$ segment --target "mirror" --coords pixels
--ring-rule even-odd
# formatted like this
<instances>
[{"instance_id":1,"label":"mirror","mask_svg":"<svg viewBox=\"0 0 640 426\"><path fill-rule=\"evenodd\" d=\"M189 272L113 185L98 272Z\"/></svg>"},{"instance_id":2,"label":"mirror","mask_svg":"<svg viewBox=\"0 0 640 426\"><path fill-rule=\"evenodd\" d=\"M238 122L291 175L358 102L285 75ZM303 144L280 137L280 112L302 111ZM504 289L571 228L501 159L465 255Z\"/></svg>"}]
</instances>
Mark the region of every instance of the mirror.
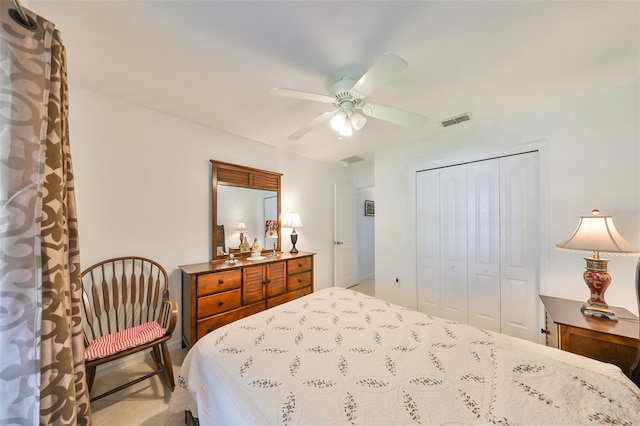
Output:
<instances>
[{"instance_id":1,"label":"mirror","mask_svg":"<svg viewBox=\"0 0 640 426\"><path fill-rule=\"evenodd\" d=\"M242 166L219 162L212 160L212 217L213 227L212 243L214 260L226 258L231 252L236 256L249 256L250 250L243 248L240 236L246 237L250 247L256 237L262 253L271 253L274 249L279 253L281 245L279 221L280 213L280 174ZM244 224L244 229L239 228L240 223Z\"/></svg>"}]
</instances>

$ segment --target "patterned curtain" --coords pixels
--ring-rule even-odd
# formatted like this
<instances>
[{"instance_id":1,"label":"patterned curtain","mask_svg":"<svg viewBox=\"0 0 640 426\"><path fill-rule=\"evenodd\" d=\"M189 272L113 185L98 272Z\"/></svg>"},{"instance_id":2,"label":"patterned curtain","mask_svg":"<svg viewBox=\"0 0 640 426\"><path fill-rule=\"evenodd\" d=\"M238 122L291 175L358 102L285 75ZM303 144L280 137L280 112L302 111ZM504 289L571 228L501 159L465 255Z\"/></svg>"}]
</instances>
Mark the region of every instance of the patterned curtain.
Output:
<instances>
[{"instance_id":1,"label":"patterned curtain","mask_svg":"<svg viewBox=\"0 0 640 426\"><path fill-rule=\"evenodd\" d=\"M65 50L59 33L49 21L26 11L36 25L35 29L25 28L10 17L11 1L0 0L0 402L0 424L91 424L91 416L84 364L84 344L80 311L81 307L80 266L74 185L68 134L68 116Z\"/></svg>"}]
</instances>

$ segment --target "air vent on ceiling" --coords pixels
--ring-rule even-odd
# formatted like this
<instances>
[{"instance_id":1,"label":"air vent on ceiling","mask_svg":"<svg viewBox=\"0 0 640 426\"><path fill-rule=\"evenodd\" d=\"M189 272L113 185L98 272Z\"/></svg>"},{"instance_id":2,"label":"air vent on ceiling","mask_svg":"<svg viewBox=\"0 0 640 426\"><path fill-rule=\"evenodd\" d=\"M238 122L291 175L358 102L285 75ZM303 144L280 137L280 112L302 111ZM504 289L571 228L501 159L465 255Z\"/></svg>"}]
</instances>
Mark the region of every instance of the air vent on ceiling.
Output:
<instances>
[{"instance_id":1,"label":"air vent on ceiling","mask_svg":"<svg viewBox=\"0 0 640 426\"><path fill-rule=\"evenodd\" d=\"M365 159L356 155L352 155L354 156L347 157L340 160L342 162L346 164L352 164L363 160Z\"/></svg>"},{"instance_id":2,"label":"air vent on ceiling","mask_svg":"<svg viewBox=\"0 0 640 426\"><path fill-rule=\"evenodd\" d=\"M469 121L471 118L471 114L469 111L468 113L462 114L458 116L447 119L442 121L442 127L446 127L466 121Z\"/></svg>"}]
</instances>

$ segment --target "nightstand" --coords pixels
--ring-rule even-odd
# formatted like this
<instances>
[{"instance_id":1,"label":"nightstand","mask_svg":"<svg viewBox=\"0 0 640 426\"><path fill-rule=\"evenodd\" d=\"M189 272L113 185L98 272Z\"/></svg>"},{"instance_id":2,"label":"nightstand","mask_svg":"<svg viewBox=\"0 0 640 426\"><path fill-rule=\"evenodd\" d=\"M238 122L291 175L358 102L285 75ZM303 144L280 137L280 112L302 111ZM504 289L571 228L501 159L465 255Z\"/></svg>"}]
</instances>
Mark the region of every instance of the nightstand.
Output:
<instances>
[{"instance_id":1,"label":"nightstand","mask_svg":"<svg viewBox=\"0 0 640 426\"><path fill-rule=\"evenodd\" d=\"M600 318L584 316L580 309L584 302L540 295L545 308L546 319L545 328L540 331L546 334L546 345L550 346L598 360L616 365L621 368L624 373L628 374L631 367L635 360L639 342L639 326L638 317L626 309L618 307L610 307L615 313L619 320L618 322Z\"/></svg>"}]
</instances>

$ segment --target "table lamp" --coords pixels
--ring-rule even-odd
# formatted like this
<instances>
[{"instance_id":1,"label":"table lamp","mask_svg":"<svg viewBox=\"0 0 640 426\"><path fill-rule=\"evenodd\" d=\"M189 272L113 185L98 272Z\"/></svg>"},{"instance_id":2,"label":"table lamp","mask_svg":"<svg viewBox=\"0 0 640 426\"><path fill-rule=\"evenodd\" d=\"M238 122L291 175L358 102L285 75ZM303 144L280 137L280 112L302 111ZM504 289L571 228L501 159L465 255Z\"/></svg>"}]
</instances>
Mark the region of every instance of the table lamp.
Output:
<instances>
[{"instance_id":1,"label":"table lamp","mask_svg":"<svg viewBox=\"0 0 640 426\"><path fill-rule=\"evenodd\" d=\"M611 281L607 268L608 259L602 259L599 254L604 253L619 255L639 255L640 251L634 247L623 238L616 229L611 216L600 216L598 210L593 210L591 216L581 216L577 227L573 234L565 241L556 245L556 249L578 252L593 252L593 257L585 257L586 269L583 275L584 280L590 291L590 298L581 308L583 315L606 318L613 321L617 321L615 314L609 307L605 300L604 295Z\"/></svg>"},{"instance_id":2,"label":"table lamp","mask_svg":"<svg viewBox=\"0 0 640 426\"><path fill-rule=\"evenodd\" d=\"M295 246L298 238L295 228L302 228L303 226L298 213L293 212L288 214L283 222L282 227L285 228L292 228L293 230L291 234L291 241L293 246L289 253L293 254L298 253L298 251Z\"/></svg>"}]
</instances>

